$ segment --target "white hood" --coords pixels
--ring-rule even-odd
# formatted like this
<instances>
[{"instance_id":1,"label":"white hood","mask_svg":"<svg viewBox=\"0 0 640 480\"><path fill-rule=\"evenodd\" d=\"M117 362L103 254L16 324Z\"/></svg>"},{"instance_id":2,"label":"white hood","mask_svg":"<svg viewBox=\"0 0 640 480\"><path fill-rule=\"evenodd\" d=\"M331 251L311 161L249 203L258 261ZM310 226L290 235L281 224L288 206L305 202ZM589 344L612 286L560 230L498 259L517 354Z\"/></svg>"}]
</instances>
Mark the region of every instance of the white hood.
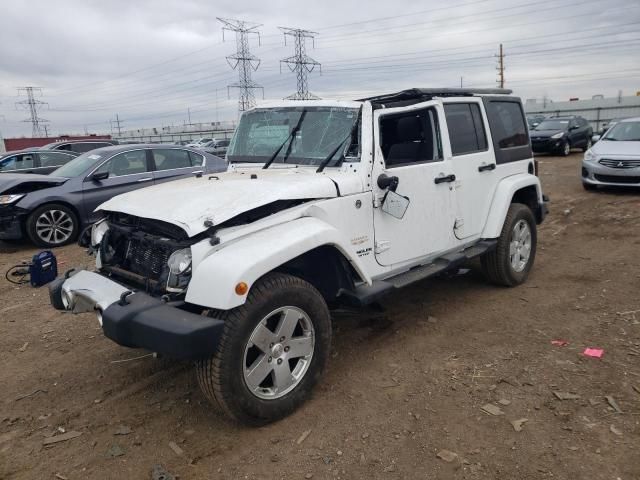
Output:
<instances>
[{"instance_id":1,"label":"white hood","mask_svg":"<svg viewBox=\"0 0 640 480\"><path fill-rule=\"evenodd\" d=\"M593 153L599 156L604 156L608 155L617 156L627 156L640 157L640 141L608 141L604 139L597 142L591 149Z\"/></svg>"},{"instance_id":2,"label":"white hood","mask_svg":"<svg viewBox=\"0 0 640 480\"><path fill-rule=\"evenodd\" d=\"M119 195L99 206L98 210L115 211L140 217L154 219L174 224L184 229L190 237L207 230L203 222L211 221L215 226L246 211L280 200L314 199L338 197L338 187L341 196L362 192L362 184L359 175L334 172L316 173L313 169L276 168L265 170L251 170L204 175L200 178L191 178L165 183Z\"/></svg>"}]
</instances>

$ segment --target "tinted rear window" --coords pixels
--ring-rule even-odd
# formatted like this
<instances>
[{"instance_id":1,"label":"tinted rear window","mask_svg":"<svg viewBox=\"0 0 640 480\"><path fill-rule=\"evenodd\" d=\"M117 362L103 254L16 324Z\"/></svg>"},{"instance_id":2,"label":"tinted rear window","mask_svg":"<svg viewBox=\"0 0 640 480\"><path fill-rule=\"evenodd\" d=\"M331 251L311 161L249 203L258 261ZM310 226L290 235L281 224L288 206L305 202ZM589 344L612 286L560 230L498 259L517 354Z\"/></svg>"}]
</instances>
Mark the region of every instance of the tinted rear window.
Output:
<instances>
[{"instance_id":1,"label":"tinted rear window","mask_svg":"<svg viewBox=\"0 0 640 480\"><path fill-rule=\"evenodd\" d=\"M483 151L487 149L487 141L481 114L478 104L456 103L454 104L445 104L445 113L453 155L458 155L471 153L479 151Z\"/></svg>"},{"instance_id":2,"label":"tinted rear window","mask_svg":"<svg viewBox=\"0 0 640 480\"><path fill-rule=\"evenodd\" d=\"M528 145L529 141L527 130L522 109L520 104L515 102L501 101L491 101L488 105L489 115L493 118L492 133L499 148L504 149Z\"/></svg>"}]
</instances>

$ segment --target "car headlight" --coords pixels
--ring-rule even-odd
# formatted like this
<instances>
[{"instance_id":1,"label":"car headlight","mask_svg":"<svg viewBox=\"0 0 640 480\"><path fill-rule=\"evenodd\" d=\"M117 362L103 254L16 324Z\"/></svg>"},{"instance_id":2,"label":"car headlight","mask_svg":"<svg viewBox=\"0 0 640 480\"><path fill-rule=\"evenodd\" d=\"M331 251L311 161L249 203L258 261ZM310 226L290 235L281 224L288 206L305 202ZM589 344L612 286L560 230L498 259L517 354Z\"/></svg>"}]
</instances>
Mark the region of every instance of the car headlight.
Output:
<instances>
[{"instance_id":1,"label":"car headlight","mask_svg":"<svg viewBox=\"0 0 640 480\"><path fill-rule=\"evenodd\" d=\"M551 136L552 139L559 139L563 137L564 136L564 132L560 132Z\"/></svg>"},{"instance_id":2,"label":"car headlight","mask_svg":"<svg viewBox=\"0 0 640 480\"><path fill-rule=\"evenodd\" d=\"M186 248L180 250L174 251L169 258L167 264L168 262L169 269L172 274L177 275L183 274L185 272L191 267L192 259L191 248Z\"/></svg>"},{"instance_id":3,"label":"car headlight","mask_svg":"<svg viewBox=\"0 0 640 480\"><path fill-rule=\"evenodd\" d=\"M584 160L587 161L596 161L596 156L590 149L586 151L584 155Z\"/></svg>"},{"instance_id":4,"label":"car headlight","mask_svg":"<svg viewBox=\"0 0 640 480\"><path fill-rule=\"evenodd\" d=\"M91 246L96 246L100 244L104 236L109 229L109 225L105 218L93 225L91 232Z\"/></svg>"},{"instance_id":5,"label":"car headlight","mask_svg":"<svg viewBox=\"0 0 640 480\"><path fill-rule=\"evenodd\" d=\"M25 196L25 194L10 194L6 195L0 195L0 205L8 205L17 202L17 201Z\"/></svg>"}]
</instances>

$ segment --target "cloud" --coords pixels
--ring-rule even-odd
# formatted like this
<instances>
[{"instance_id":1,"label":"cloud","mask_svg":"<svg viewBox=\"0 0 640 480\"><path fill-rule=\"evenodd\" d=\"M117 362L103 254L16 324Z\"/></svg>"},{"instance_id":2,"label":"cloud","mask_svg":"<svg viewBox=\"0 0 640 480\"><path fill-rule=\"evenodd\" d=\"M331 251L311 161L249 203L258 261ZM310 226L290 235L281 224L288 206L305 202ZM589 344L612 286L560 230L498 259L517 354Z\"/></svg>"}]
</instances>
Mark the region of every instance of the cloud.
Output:
<instances>
[{"instance_id":1,"label":"cloud","mask_svg":"<svg viewBox=\"0 0 640 480\"><path fill-rule=\"evenodd\" d=\"M0 129L5 136L29 134L31 125L21 122L29 113L15 109L16 86L31 85L40 86L51 109L40 114L51 121L52 132L109 131L109 120L118 114L126 128L183 123L190 107L193 120L235 119L237 101L233 89L228 99L226 85L237 81L237 72L233 72L223 57L235 52L235 37L227 32L222 43L222 27L215 16L237 18L261 23L261 45L251 38L252 52L262 60L259 69L251 75L263 87L267 98L281 98L295 91L295 76L284 67L281 74L279 60L293 54L291 41L285 46L279 26L313 29L318 32L314 49L309 41L306 52L323 64L322 75L317 70L309 74L310 91L325 97L352 98L416 86L459 86L461 81L466 86L495 86L497 46L505 44L507 85L525 98L548 96L560 101L572 96L591 98L594 93L615 96L620 88L627 95L640 89L640 67L635 59L639 43L640 4L618 0L548 0L515 3L505 0L456 0L451 4L425 4L407 0L356 2L332 0L311 3L276 0L270 2L186 0L99 1L95 0L27 0L3 5L3 27L0 31L0 116Z\"/></svg>"}]
</instances>

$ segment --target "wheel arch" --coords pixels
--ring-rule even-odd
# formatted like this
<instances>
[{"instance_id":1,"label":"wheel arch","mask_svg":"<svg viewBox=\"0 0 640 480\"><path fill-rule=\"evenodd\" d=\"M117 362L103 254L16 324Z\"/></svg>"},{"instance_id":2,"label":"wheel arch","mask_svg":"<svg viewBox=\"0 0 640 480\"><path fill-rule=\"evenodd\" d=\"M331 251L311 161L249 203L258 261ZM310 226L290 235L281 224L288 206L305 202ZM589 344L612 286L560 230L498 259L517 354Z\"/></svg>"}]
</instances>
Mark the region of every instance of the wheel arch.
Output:
<instances>
[{"instance_id":1,"label":"wheel arch","mask_svg":"<svg viewBox=\"0 0 640 480\"><path fill-rule=\"evenodd\" d=\"M242 282L251 287L258 279L271 272L278 271L298 276L315 286L329 302L344 285L352 285L355 278L371 283L361 262L341 233L336 228L317 218L304 217L248 235L212 253L195 266L186 297L187 302L208 308L228 310L243 304L246 300L246 295L238 295L235 291L235 286Z\"/></svg>"},{"instance_id":2,"label":"wheel arch","mask_svg":"<svg viewBox=\"0 0 640 480\"><path fill-rule=\"evenodd\" d=\"M539 179L535 176L530 174L519 174L505 178L499 183L493 198L487 221L482 233L482 238L495 238L499 237L510 205L513 203L521 203L528 206L534 214L537 224L542 221L543 214L542 209L543 201L542 191Z\"/></svg>"}]
</instances>

